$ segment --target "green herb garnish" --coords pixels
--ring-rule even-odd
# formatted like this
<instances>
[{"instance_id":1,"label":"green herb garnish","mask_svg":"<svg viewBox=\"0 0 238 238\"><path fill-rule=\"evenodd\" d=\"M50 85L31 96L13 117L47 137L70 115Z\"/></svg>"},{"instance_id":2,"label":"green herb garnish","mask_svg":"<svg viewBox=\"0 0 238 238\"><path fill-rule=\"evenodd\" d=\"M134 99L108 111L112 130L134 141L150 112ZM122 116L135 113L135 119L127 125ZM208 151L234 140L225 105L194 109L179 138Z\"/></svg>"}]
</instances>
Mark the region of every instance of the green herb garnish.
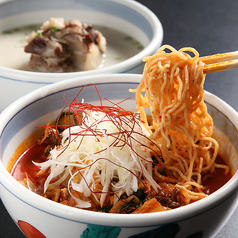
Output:
<instances>
[{"instance_id":1,"label":"green herb garnish","mask_svg":"<svg viewBox=\"0 0 238 238\"><path fill-rule=\"evenodd\" d=\"M140 43L136 40L133 39L131 43L133 44L131 45L140 45Z\"/></svg>"},{"instance_id":2,"label":"green herb garnish","mask_svg":"<svg viewBox=\"0 0 238 238\"><path fill-rule=\"evenodd\" d=\"M34 34L36 35L34 36L42 36L42 33L38 32Z\"/></svg>"},{"instance_id":3,"label":"green herb garnish","mask_svg":"<svg viewBox=\"0 0 238 238\"><path fill-rule=\"evenodd\" d=\"M15 28L1 32L4 34L11 34L15 32L18 32L22 29L18 28Z\"/></svg>"},{"instance_id":4,"label":"green herb garnish","mask_svg":"<svg viewBox=\"0 0 238 238\"><path fill-rule=\"evenodd\" d=\"M130 41L134 39L133 38L129 36L126 36L125 39L126 41Z\"/></svg>"},{"instance_id":5,"label":"green herb garnish","mask_svg":"<svg viewBox=\"0 0 238 238\"><path fill-rule=\"evenodd\" d=\"M51 29L51 32L54 33L58 30L57 26L53 26Z\"/></svg>"},{"instance_id":6,"label":"green herb garnish","mask_svg":"<svg viewBox=\"0 0 238 238\"><path fill-rule=\"evenodd\" d=\"M4 34L9 34L13 33L13 31L7 30L2 32Z\"/></svg>"}]
</instances>

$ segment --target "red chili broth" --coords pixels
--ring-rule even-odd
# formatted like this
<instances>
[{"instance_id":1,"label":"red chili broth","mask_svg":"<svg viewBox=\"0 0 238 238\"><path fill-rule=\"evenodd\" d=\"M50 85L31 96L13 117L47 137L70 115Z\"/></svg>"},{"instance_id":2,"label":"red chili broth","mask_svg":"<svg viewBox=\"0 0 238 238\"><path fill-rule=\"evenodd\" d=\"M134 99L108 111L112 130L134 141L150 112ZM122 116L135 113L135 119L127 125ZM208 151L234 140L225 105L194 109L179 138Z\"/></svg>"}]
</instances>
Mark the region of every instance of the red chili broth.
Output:
<instances>
[{"instance_id":1,"label":"red chili broth","mask_svg":"<svg viewBox=\"0 0 238 238\"><path fill-rule=\"evenodd\" d=\"M23 179L27 177L37 186L37 193L38 193L42 194L43 190L44 183L49 173L44 173L39 176L36 174L40 171L40 167L35 165L32 161L39 163L44 162L46 158L41 155L45 152L44 151L46 145L42 144L41 145L37 144L34 144L25 151L19 158L15 164L11 172L11 175L18 181Z\"/></svg>"},{"instance_id":2,"label":"red chili broth","mask_svg":"<svg viewBox=\"0 0 238 238\"><path fill-rule=\"evenodd\" d=\"M34 144L21 155L17 161L12 169L11 173L13 177L17 180L21 180L27 176L28 176L37 187L37 193L42 193L43 189L44 183L49 173L47 172L46 172L40 175L42 176L37 176L37 174L40 170L40 167L35 165L32 161L40 163L45 161L45 158L41 156L45 148L45 145ZM203 184L206 188L204 192L209 195L210 194L214 192L224 185L232 176L231 172L227 173L229 174L224 175L224 169L221 169L217 168L213 174L210 174L209 178L205 180ZM216 163L223 164L225 164L223 160L218 156L216 160Z\"/></svg>"},{"instance_id":3,"label":"red chili broth","mask_svg":"<svg viewBox=\"0 0 238 238\"><path fill-rule=\"evenodd\" d=\"M213 174L209 174L209 176L203 183L203 184L206 189L205 193L209 195L210 194L211 194L220 188L227 182L231 179L232 175L231 172L229 172L226 174L224 174L224 169L218 168L216 168L214 173ZM224 160L218 155L216 159L216 163L219 164L225 164Z\"/></svg>"}]
</instances>

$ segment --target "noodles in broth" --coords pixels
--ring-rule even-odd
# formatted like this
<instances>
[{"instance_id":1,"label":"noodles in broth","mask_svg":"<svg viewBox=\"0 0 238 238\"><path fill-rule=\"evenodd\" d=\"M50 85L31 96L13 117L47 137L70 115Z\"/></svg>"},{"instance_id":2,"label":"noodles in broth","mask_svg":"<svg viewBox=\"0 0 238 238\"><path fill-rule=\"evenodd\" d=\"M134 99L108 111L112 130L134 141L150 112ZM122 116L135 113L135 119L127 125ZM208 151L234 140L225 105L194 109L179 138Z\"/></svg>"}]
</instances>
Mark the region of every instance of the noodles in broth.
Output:
<instances>
[{"instance_id":1,"label":"noodles in broth","mask_svg":"<svg viewBox=\"0 0 238 238\"><path fill-rule=\"evenodd\" d=\"M219 146L216 140L212 138L213 130L213 120L207 112L207 108L204 102L204 91L203 87L205 78L203 71L204 62L200 61L198 52L192 48L183 48L178 51L171 46L165 45L158 50L156 54L145 58L146 64L144 70L143 77L136 91L136 101L137 109L140 113L142 122L150 133L150 137L160 148L159 152L164 160L163 165L176 180L176 186L180 188L189 203L191 199L196 200L207 196L203 193L202 178L202 173L208 172L213 173L216 167L223 168L228 172L229 168L225 165L216 164L215 160L218 154ZM148 123L145 108L149 108L152 116L152 124ZM190 52L194 54L193 58L185 52ZM166 49L170 50L170 53L166 53ZM193 191L195 186L197 192Z\"/></svg>"}]
</instances>

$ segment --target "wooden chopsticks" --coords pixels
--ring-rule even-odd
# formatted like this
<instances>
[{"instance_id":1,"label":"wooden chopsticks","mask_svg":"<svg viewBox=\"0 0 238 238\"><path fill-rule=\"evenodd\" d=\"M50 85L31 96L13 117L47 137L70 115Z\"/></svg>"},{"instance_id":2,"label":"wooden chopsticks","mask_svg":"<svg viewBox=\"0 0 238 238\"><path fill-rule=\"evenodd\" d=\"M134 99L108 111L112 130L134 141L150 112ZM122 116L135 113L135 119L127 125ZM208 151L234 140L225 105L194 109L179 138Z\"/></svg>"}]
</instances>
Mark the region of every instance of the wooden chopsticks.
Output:
<instances>
[{"instance_id":1,"label":"wooden chopsticks","mask_svg":"<svg viewBox=\"0 0 238 238\"><path fill-rule=\"evenodd\" d=\"M204 69L203 70L204 74L222 71L232 69L238 68L238 51L233 51L235 52L231 52L222 54L217 54L209 56L202 57L198 58L203 62L205 63Z\"/></svg>"}]
</instances>

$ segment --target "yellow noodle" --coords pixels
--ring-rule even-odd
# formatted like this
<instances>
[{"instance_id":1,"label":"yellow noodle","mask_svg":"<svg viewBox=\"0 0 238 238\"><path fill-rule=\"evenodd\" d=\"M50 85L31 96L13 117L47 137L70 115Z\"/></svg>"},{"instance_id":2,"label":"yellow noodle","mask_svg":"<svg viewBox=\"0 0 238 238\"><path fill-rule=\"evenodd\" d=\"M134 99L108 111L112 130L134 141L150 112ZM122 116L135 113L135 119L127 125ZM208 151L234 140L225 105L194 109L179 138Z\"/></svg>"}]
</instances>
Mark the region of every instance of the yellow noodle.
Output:
<instances>
[{"instance_id":1,"label":"yellow noodle","mask_svg":"<svg viewBox=\"0 0 238 238\"><path fill-rule=\"evenodd\" d=\"M192 199L196 200L204 197L202 182L202 173L207 172L213 172L216 167L227 169L229 167L222 165L216 165L215 162L218 152L219 146L216 140L212 138L213 128L213 120L207 112L207 108L204 102L204 91L203 86L205 78L203 71L204 63L200 61L198 52L192 48L183 48L178 51L168 45L164 45L158 50L156 54L144 58L145 64L142 80L135 91L137 109L140 114L142 122L149 133L152 140L159 146L161 155L164 161L163 165L169 173L174 176L178 183L176 186L181 189L188 202ZM147 118L146 108L149 108L152 116L152 122L150 125Z\"/></svg>"}]
</instances>

